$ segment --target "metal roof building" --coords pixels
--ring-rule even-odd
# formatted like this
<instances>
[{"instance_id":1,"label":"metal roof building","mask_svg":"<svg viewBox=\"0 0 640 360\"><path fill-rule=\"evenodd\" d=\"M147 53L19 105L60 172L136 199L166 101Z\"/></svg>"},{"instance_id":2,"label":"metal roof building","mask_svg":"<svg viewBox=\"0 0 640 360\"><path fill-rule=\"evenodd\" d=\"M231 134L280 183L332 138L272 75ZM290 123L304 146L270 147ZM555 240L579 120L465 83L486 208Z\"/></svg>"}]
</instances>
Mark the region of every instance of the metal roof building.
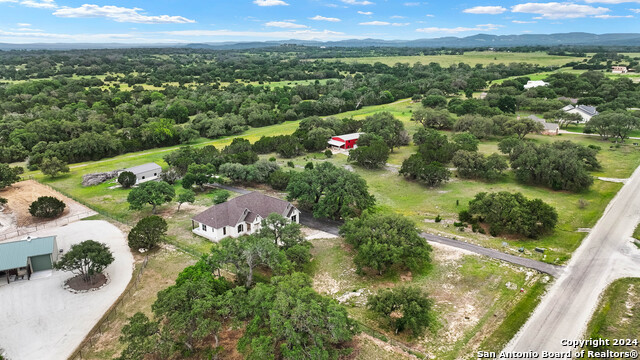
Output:
<instances>
[{"instance_id":1,"label":"metal roof building","mask_svg":"<svg viewBox=\"0 0 640 360\"><path fill-rule=\"evenodd\" d=\"M133 173L136 177L136 184L148 181L157 179L160 175L162 171L161 166L157 164L152 162L153 163L148 163L137 166L132 167L124 170L121 172L129 172Z\"/></svg>"},{"instance_id":2,"label":"metal roof building","mask_svg":"<svg viewBox=\"0 0 640 360\"><path fill-rule=\"evenodd\" d=\"M7 274L24 275L20 271L25 271L28 276L34 272L51 269L53 268L53 264L57 261L58 251L57 244L55 236L39 238L28 238L24 240L15 241L0 243L0 271ZM8 275L6 280L9 281Z\"/></svg>"}]
</instances>

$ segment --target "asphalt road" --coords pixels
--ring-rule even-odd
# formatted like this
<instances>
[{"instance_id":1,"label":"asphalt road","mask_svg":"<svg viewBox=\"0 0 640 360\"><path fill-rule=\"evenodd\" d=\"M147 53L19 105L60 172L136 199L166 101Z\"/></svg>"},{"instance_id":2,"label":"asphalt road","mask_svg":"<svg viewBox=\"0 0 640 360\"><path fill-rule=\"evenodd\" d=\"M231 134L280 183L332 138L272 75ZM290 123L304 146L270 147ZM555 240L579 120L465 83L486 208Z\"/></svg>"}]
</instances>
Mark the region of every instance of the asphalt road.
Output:
<instances>
[{"instance_id":1,"label":"asphalt road","mask_svg":"<svg viewBox=\"0 0 640 360\"><path fill-rule=\"evenodd\" d=\"M640 220L640 166L608 206L601 218L573 255L566 269L550 289L525 325L506 347L504 351L536 351L540 354L544 351L567 351L572 349L562 345L562 339L575 340L582 339L588 323L598 303L599 296L613 280L623 277L640 277L640 251L629 241L636 225Z\"/></svg>"},{"instance_id":2,"label":"asphalt road","mask_svg":"<svg viewBox=\"0 0 640 360\"><path fill-rule=\"evenodd\" d=\"M461 249L482 255L512 263L521 266L533 269L543 273L549 274L557 277L562 273L563 267L553 265L530 259L504 253L497 250L489 249L484 247L469 243L423 232L419 235L429 241ZM342 222L323 219L315 219L309 212L301 212L300 221L303 225L335 235L339 235L338 229Z\"/></svg>"}]
</instances>

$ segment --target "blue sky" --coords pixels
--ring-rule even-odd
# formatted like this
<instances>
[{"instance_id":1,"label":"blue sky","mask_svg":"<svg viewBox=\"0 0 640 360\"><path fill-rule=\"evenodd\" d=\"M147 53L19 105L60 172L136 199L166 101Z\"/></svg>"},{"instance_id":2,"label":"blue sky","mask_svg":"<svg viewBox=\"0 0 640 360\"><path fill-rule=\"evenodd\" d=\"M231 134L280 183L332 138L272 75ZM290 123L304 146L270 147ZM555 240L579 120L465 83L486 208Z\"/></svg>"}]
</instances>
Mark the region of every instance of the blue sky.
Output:
<instances>
[{"instance_id":1,"label":"blue sky","mask_svg":"<svg viewBox=\"0 0 640 360\"><path fill-rule=\"evenodd\" d=\"M0 0L0 42L22 43L39 42L116 42L139 43L162 42L171 43L237 41L260 41L281 39L336 40L359 38L402 39L432 38L446 36L467 36L480 33L500 34L551 33L577 31L597 33L640 32L640 0L586 0L547 2L472 0L464 1L433 1L427 2L388 0L161 0L154 1L140 0L108 1L82 0Z\"/></svg>"}]
</instances>

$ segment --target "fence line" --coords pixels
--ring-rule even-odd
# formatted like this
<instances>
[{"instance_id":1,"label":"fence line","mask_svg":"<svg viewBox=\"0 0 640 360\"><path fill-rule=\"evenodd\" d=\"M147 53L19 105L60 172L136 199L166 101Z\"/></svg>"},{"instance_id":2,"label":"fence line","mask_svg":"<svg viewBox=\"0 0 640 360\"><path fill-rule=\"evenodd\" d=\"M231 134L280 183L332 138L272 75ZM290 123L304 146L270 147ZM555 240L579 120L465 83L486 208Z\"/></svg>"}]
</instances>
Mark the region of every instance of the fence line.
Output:
<instances>
[{"instance_id":1,"label":"fence line","mask_svg":"<svg viewBox=\"0 0 640 360\"><path fill-rule=\"evenodd\" d=\"M93 346L97 339L93 339L97 336L102 334L109 323L117 318L116 313L118 309L122 304L125 299L137 290L137 286L141 279L150 257L146 255L136 275L132 279L125 290L111 307L107 311L98 322L85 337L84 339L76 349L69 357L68 360L84 359L83 354L87 353L89 348Z\"/></svg>"},{"instance_id":2,"label":"fence line","mask_svg":"<svg viewBox=\"0 0 640 360\"><path fill-rule=\"evenodd\" d=\"M94 210L89 210L77 214L35 225L21 228L7 233L0 234L0 241L7 240L16 237L27 235L37 231L49 228L57 227L70 224L72 222L74 222L86 217L92 216L97 214Z\"/></svg>"}]
</instances>

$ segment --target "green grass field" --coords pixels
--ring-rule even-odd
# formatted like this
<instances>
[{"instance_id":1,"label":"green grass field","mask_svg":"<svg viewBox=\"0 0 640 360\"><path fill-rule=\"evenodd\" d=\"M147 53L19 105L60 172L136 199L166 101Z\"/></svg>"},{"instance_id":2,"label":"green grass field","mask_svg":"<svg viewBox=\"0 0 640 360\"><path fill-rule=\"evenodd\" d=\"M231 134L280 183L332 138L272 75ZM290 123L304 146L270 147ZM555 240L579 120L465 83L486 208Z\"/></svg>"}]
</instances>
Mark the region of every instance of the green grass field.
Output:
<instances>
[{"instance_id":1,"label":"green grass field","mask_svg":"<svg viewBox=\"0 0 640 360\"><path fill-rule=\"evenodd\" d=\"M584 58L573 57L557 56L549 55L543 52L525 53L501 52L467 52L463 55L437 55L415 56L402 56L346 58L342 58L322 59L326 61L340 61L348 63L356 63L373 64L377 62L392 66L398 63L408 63L412 65L418 62L426 65L432 62L436 62L445 67L455 64L464 63L473 66L477 64L487 65L492 63L497 64L504 63L504 64L524 62L544 66L561 66L573 61L582 61Z\"/></svg>"}]
</instances>

